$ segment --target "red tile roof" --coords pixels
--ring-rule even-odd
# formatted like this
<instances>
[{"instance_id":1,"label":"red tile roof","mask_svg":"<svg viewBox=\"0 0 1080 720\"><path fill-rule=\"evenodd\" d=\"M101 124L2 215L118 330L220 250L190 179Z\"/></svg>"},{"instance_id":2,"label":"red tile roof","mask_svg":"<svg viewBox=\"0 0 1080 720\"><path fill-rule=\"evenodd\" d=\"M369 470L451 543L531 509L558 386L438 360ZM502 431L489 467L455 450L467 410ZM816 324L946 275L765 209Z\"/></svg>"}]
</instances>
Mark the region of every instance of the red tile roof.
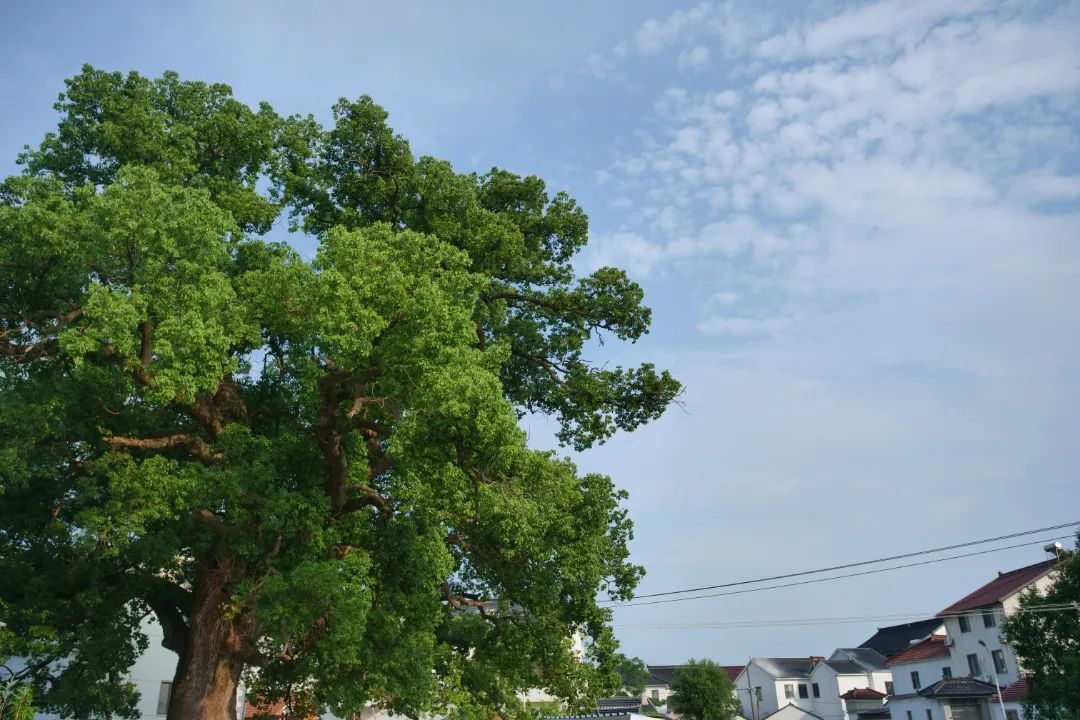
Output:
<instances>
[{"instance_id":1,"label":"red tile roof","mask_svg":"<svg viewBox=\"0 0 1080 720\"><path fill-rule=\"evenodd\" d=\"M939 635L932 635L891 656L885 663L890 666L896 664L916 662L942 657L947 657L951 654L945 643L945 636Z\"/></svg>"},{"instance_id":2,"label":"red tile roof","mask_svg":"<svg viewBox=\"0 0 1080 720\"><path fill-rule=\"evenodd\" d=\"M999 573L998 577L938 613L938 617L944 616L993 605L1037 579L1052 569L1057 561L1050 560L1003 573Z\"/></svg>"},{"instance_id":3,"label":"red tile roof","mask_svg":"<svg viewBox=\"0 0 1080 720\"><path fill-rule=\"evenodd\" d=\"M729 679L734 682L745 666L743 664L738 666L722 666L726 673Z\"/></svg>"},{"instance_id":4,"label":"red tile roof","mask_svg":"<svg viewBox=\"0 0 1080 720\"><path fill-rule=\"evenodd\" d=\"M1002 700L1007 703L1010 702L1020 702L1027 696L1030 686L1030 682L1028 678L1021 678L1005 688L1002 688L1001 693ZM991 702L998 703L997 697L993 697Z\"/></svg>"},{"instance_id":5,"label":"red tile roof","mask_svg":"<svg viewBox=\"0 0 1080 720\"><path fill-rule=\"evenodd\" d=\"M885 698L886 694L870 688L854 688L841 695L840 698L847 700L857 700L874 699L879 700Z\"/></svg>"}]
</instances>

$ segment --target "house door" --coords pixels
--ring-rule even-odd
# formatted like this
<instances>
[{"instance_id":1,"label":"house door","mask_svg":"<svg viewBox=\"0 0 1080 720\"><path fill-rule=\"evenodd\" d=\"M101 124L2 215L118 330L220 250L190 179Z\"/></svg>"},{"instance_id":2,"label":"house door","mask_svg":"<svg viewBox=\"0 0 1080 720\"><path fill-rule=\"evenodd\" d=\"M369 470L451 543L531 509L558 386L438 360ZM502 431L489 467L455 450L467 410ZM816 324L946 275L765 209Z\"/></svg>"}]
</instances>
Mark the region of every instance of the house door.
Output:
<instances>
[{"instance_id":1,"label":"house door","mask_svg":"<svg viewBox=\"0 0 1080 720\"><path fill-rule=\"evenodd\" d=\"M952 720L985 720L982 703L978 701L952 701L950 705Z\"/></svg>"}]
</instances>

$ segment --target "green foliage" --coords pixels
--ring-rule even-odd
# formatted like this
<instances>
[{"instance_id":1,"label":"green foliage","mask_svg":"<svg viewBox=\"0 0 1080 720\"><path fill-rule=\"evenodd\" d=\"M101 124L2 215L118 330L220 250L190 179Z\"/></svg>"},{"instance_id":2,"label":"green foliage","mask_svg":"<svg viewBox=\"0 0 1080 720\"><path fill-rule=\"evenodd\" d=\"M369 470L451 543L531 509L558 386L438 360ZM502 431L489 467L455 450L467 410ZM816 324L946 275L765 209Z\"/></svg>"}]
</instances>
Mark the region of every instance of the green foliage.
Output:
<instances>
[{"instance_id":1,"label":"green foliage","mask_svg":"<svg viewBox=\"0 0 1080 720\"><path fill-rule=\"evenodd\" d=\"M671 683L672 694L668 697L668 705L671 710L690 720L732 720L739 712L740 708L733 685L722 666L708 659L698 660L692 659L676 673Z\"/></svg>"},{"instance_id":2,"label":"green foliage","mask_svg":"<svg viewBox=\"0 0 1080 720\"><path fill-rule=\"evenodd\" d=\"M1007 618L1003 627L1006 638L1019 657L1023 673L1030 678L1030 688L1025 703L1029 716L1050 720L1066 720L1080 716L1080 639L1080 534L1078 534L1076 551L1065 551L1052 585L1044 593L1033 589L1021 597L1020 610ZM1027 612L1022 610L1053 604L1071 605L1073 609Z\"/></svg>"},{"instance_id":3,"label":"green foliage","mask_svg":"<svg viewBox=\"0 0 1080 720\"><path fill-rule=\"evenodd\" d=\"M33 691L29 685L12 681L4 682L0 680L0 720L33 720L35 712L33 704Z\"/></svg>"},{"instance_id":4,"label":"green foliage","mask_svg":"<svg viewBox=\"0 0 1080 720\"><path fill-rule=\"evenodd\" d=\"M644 661L636 657L632 658L624 656L620 656L616 664L616 668L621 680L620 696L629 697L640 697L643 692L649 677L649 672Z\"/></svg>"},{"instance_id":5,"label":"green foliage","mask_svg":"<svg viewBox=\"0 0 1080 720\"><path fill-rule=\"evenodd\" d=\"M542 180L495 169L482 175L456 173L447 162L415 156L370 98L337 103L332 127L237 102L228 87L85 68L61 94L59 129L21 157L27 171L0 184L0 590L0 606L9 625L0 654L28 657L41 706L78 717L134 716L137 697L120 679L147 643L139 624L152 615L181 659L170 714L191 717L196 701L248 674L254 696L346 714L372 701L401 714L446 709L465 719L528 713L515 693L540 686L578 706L620 686L617 645L596 595L630 598L642 571L627 560L632 527L621 505L626 496L606 476L580 474L565 458L528 448L517 420L528 411L556 417L562 442L582 449L658 417L679 392L678 382L652 366L596 368L583 354L605 335L632 342L646 333L651 318L640 288L614 267L579 277L571 261L588 239L587 217L566 194L549 195ZM313 261L260 236L282 215L319 242ZM225 668L211 679L185 669L193 665ZM586 639L584 660L572 651L575 633Z\"/></svg>"}]
</instances>

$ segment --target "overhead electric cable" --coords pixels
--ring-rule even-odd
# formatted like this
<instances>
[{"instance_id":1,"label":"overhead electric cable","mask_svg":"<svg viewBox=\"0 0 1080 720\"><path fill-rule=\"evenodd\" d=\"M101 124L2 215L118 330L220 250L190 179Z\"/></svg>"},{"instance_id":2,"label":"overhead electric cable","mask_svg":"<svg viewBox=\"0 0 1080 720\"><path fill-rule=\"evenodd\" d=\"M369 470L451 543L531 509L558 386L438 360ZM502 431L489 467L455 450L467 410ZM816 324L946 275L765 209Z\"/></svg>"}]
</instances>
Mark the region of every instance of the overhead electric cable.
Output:
<instances>
[{"instance_id":1,"label":"overhead electric cable","mask_svg":"<svg viewBox=\"0 0 1080 720\"><path fill-rule=\"evenodd\" d=\"M934 617L934 612L912 613L866 616L845 616L826 618L783 619L773 620L750 620L742 621L683 623L636 623L614 624L613 628L658 629L739 629L743 628L784 627L844 624L858 624L870 622L914 620ZM1077 606L1071 603L1054 603L1015 609L1008 614L1039 614L1059 612L1077 612Z\"/></svg>"},{"instance_id":2,"label":"overhead electric cable","mask_svg":"<svg viewBox=\"0 0 1080 720\"><path fill-rule=\"evenodd\" d=\"M766 577L683 589L637 595L635 599L640 599L681 594L739 586L809 575L903 559L968 547L1080 525L1080 520L1057 525L1019 532L983 539L874 559Z\"/></svg>"},{"instance_id":3,"label":"overhead electric cable","mask_svg":"<svg viewBox=\"0 0 1080 720\"><path fill-rule=\"evenodd\" d=\"M748 588L738 590L685 597L670 597L658 600L647 600L643 602L632 601L613 605L614 608L620 608L671 603L756 592L775 589L805 585L862 576L976 556L1065 539L1071 536L1063 536L1017 544L911 563L851 573L786 583ZM806 571L776 577L780 578L801 576L822 571ZM729 587L748 584L755 581L745 581L713 587ZM659 595L672 595L679 590L666 593L647 595L640 597L655 597ZM871 561L852 564L838 567L850 567L867 564ZM906 554L900 557L909 557L924 553ZM969 546L976 543L963 544L955 547ZM1017 537L1014 535L1002 537Z\"/></svg>"}]
</instances>

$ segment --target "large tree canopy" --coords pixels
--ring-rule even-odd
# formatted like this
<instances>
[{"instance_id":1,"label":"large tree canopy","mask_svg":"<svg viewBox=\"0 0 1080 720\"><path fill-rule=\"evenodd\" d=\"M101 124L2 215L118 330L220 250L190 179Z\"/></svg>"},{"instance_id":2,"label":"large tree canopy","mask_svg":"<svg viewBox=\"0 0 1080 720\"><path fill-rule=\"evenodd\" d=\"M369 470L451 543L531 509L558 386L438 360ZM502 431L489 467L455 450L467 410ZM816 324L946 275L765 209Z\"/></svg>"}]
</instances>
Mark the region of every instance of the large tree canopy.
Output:
<instances>
[{"instance_id":1,"label":"large tree canopy","mask_svg":"<svg viewBox=\"0 0 1080 720\"><path fill-rule=\"evenodd\" d=\"M405 714L440 708L474 719L520 711L515 692L537 686L574 700L609 692L619 685L617 646L597 597L629 598L642 570L627 561L631 526L609 477L581 474L564 458L528 448L516 421L529 410L556 418L561 441L580 450L659 416L679 392L678 382L653 368L594 367L583 354L604 333L631 342L647 331L650 319L640 288L614 267L580 277L571 262L588 238L587 217L569 196L548 194L542 181L495 169L483 175L456 173L448 163L413 154L370 98L337 103L330 129L307 117L280 118L266 103L254 112L223 86L85 68L59 97L59 129L20 158L26 171L0 185L0 600L0 653L25 656L43 706L81 717L133 714L134 696L120 678L146 643L139 623L152 616L179 657L169 718L224 718L244 672L259 696L346 714L372 702ZM263 236L281 216L319 241L313 260ZM573 652L573 635L585 637L584 659Z\"/></svg>"}]
</instances>

